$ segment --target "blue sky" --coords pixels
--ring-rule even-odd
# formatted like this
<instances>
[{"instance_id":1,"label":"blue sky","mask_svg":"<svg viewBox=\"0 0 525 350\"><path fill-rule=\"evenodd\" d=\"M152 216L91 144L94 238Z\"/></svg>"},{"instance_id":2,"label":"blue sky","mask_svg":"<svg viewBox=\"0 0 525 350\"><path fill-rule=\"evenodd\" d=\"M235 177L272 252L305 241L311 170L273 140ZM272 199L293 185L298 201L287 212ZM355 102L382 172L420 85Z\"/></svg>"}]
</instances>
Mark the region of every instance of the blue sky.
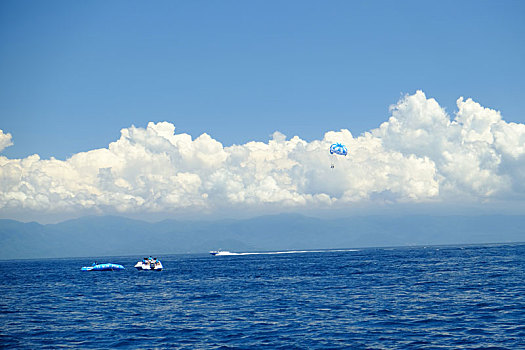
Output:
<instances>
[{"instance_id":1,"label":"blue sky","mask_svg":"<svg viewBox=\"0 0 525 350\"><path fill-rule=\"evenodd\" d=\"M205 132L225 145L240 144L253 140L266 141L276 129L289 137L297 135L306 140L321 139L326 131L347 128L355 135L377 127L390 116L388 108L404 94L411 94L420 89L435 99L452 114L456 108L455 103L460 96L471 97L484 106L501 111L506 121L524 122L523 103L525 99L525 3L518 1L400 1L86 1L17 1L0 2L0 129L12 134L14 145L2 151L8 157L17 159L37 152L43 158L65 159L78 152L105 147L119 137L120 129L133 125L143 127L150 121L170 121L180 131L196 136Z\"/></svg>"}]
</instances>

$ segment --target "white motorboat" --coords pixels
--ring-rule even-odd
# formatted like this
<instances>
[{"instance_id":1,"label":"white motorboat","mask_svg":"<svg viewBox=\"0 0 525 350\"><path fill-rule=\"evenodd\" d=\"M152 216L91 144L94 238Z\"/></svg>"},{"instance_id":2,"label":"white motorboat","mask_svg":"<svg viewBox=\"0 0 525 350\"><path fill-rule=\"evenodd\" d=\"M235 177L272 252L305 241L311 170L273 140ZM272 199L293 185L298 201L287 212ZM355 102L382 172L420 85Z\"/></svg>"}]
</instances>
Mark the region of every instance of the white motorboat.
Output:
<instances>
[{"instance_id":1,"label":"white motorboat","mask_svg":"<svg viewBox=\"0 0 525 350\"><path fill-rule=\"evenodd\" d=\"M138 270L160 271L164 268L163 267L162 263L156 258L148 257L150 258L145 258L135 264L137 265L133 266Z\"/></svg>"},{"instance_id":2,"label":"white motorboat","mask_svg":"<svg viewBox=\"0 0 525 350\"><path fill-rule=\"evenodd\" d=\"M214 250L216 251L210 251L209 253L214 256L225 255L232 255L234 254L228 251L218 250Z\"/></svg>"}]
</instances>

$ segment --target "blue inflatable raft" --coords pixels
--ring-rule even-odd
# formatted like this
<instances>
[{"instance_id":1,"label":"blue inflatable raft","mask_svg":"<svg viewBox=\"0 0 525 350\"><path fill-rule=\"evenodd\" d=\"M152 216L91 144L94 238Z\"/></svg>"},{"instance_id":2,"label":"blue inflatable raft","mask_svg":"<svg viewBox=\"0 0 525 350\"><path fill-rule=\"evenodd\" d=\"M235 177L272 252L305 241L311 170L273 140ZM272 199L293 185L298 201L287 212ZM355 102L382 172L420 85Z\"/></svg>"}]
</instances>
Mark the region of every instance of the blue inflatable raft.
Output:
<instances>
[{"instance_id":1,"label":"blue inflatable raft","mask_svg":"<svg viewBox=\"0 0 525 350\"><path fill-rule=\"evenodd\" d=\"M82 271L110 271L121 270L125 269L122 265L110 263L97 264L95 263L91 266L86 266L81 268Z\"/></svg>"}]
</instances>

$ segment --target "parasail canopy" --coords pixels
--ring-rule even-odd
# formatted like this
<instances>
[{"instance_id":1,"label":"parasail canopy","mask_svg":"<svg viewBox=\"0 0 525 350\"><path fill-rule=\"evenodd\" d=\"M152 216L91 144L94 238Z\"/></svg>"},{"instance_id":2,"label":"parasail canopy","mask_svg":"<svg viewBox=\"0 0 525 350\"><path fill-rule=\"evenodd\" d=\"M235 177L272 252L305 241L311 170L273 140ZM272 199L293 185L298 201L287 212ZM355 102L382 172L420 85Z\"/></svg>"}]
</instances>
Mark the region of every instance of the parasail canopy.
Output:
<instances>
[{"instance_id":1,"label":"parasail canopy","mask_svg":"<svg viewBox=\"0 0 525 350\"><path fill-rule=\"evenodd\" d=\"M335 143L330 146L330 154L336 154L346 156L348 152L346 146L340 143Z\"/></svg>"}]
</instances>

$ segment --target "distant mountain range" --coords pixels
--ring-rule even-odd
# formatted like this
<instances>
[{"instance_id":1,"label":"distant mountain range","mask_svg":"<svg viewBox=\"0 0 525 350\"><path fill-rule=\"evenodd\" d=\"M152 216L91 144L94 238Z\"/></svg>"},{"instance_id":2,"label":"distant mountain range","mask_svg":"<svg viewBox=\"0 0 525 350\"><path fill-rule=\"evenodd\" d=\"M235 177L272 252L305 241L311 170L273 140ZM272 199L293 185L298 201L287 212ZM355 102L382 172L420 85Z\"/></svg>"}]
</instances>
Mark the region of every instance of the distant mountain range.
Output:
<instances>
[{"instance_id":1,"label":"distant mountain range","mask_svg":"<svg viewBox=\"0 0 525 350\"><path fill-rule=\"evenodd\" d=\"M293 214L282 214L239 220L191 221L167 220L155 223L112 216L94 216L66 221L56 224L23 223L11 220L0 220L0 259L116 256L123 255L161 255L183 253L205 253L210 250L221 249L238 252L259 251L325 249L392 246L462 244L525 242L525 216L507 216L503 215L481 216L368 216L333 219L322 219Z\"/></svg>"}]
</instances>

